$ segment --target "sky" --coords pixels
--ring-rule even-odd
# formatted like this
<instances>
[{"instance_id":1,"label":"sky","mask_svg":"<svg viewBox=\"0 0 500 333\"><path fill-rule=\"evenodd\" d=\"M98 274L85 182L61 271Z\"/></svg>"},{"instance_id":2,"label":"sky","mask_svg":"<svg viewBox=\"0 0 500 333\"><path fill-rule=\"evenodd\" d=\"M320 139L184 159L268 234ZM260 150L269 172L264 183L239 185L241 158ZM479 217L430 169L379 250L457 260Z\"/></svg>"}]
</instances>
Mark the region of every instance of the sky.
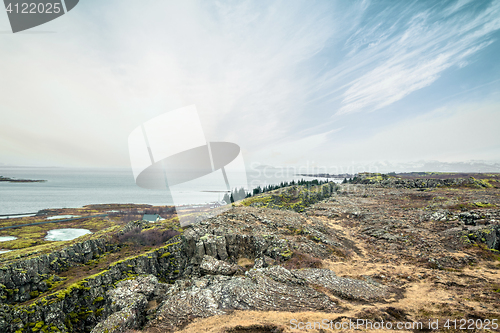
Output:
<instances>
[{"instance_id":1,"label":"sky","mask_svg":"<svg viewBox=\"0 0 500 333\"><path fill-rule=\"evenodd\" d=\"M91 167L129 167L128 137L133 130L154 117L185 106L196 105L207 140L233 142L241 147L247 166L265 165L316 168L335 173L358 171L411 171L426 165L431 168L441 165L453 172L457 165L490 165L500 171L500 1L459 0L451 1L140 1L123 0L82 1L72 11L50 22L23 32L12 34L6 12L0 11L0 165Z\"/></svg>"}]
</instances>

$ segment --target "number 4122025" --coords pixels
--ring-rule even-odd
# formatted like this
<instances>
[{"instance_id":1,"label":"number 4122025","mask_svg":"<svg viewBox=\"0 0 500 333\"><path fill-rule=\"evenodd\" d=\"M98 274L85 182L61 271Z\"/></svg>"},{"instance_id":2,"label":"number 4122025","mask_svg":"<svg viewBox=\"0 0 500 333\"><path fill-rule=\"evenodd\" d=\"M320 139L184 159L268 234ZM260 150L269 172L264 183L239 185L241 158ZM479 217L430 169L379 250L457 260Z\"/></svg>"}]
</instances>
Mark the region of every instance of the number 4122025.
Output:
<instances>
[{"instance_id":1,"label":"number 4122025","mask_svg":"<svg viewBox=\"0 0 500 333\"><path fill-rule=\"evenodd\" d=\"M57 14L61 12L61 3L20 3L22 4L17 3L13 5L10 3L6 8L6 10L9 14L13 12L15 13L30 14L36 14L45 13L50 14L54 13Z\"/></svg>"}]
</instances>

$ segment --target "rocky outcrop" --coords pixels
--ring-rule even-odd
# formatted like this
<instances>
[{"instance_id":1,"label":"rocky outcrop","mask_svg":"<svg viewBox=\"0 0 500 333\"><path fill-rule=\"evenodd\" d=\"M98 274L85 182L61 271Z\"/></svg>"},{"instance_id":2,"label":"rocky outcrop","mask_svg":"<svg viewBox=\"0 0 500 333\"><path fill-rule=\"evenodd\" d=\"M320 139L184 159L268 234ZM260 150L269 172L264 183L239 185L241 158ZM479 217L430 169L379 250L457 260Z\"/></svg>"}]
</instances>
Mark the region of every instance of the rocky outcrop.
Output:
<instances>
[{"instance_id":1,"label":"rocky outcrop","mask_svg":"<svg viewBox=\"0 0 500 333\"><path fill-rule=\"evenodd\" d=\"M398 188L422 188L420 189L429 188L445 187L456 186L466 186L478 188L483 188L492 187L488 183L472 177L466 178L451 178L445 179L423 178L413 178L409 179L396 177L383 174L378 174L362 173L357 175L349 182L355 184L368 184L377 185L385 187Z\"/></svg>"},{"instance_id":2,"label":"rocky outcrop","mask_svg":"<svg viewBox=\"0 0 500 333\"><path fill-rule=\"evenodd\" d=\"M107 292L115 287L115 284L122 280L131 278L144 274L152 274L165 281L172 281L181 276L188 261L185 255L183 240L178 236L171 239L167 245L135 257L130 258L114 263L107 269L95 275L86 278L64 289L37 300L28 306L18 306L4 305L0 310L0 332L11 333L32 332L32 328L36 327L38 331L48 330L54 327L61 332L90 332L98 322L112 314L114 310L110 296ZM136 307L126 309L126 313L122 313L126 318L130 318L131 312L141 308L141 302L138 298ZM140 317L136 317L129 325L140 321ZM118 320L120 315L116 315L114 320Z\"/></svg>"},{"instance_id":3,"label":"rocky outcrop","mask_svg":"<svg viewBox=\"0 0 500 333\"><path fill-rule=\"evenodd\" d=\"M77 264L83 264L109 251L113 251L116 246L101 238L75 243L61 250L23 260L18 260L0 268L0 303L5 303L24 302L41 293L45 292L50 289L51 285L59 280L58 276L53 274L67 270L68 268Z\"/></svg>"},{"instance_id":4,"label":"rocky outcrop","mask_svg":"<svg viewBox=\"0 0 500 333\"><path fill-rule=\"evenodd\" d=\"M111 302L110 309L113 313L105 320L96 325L91 333L105 333L122 332L128 329L141 327L146 319L145 315L148 301L161 299L167 292L170 287L168 284L159 283L156 277L150 275L137 277L136 279L122 281L117 284L115 289L108 290L107 294Z\"/></svg>"},{"instance_id":5,"label":"rocky outcrop","mask_svg":"<svg viewBox=\"0 0 500 333\"><path fill-rule=\"evenodd\" d=\"M161 322L161 327L166 330L173 330L184 325L194 318L204 318L217 315L223 315L233 310L280 311L334 311L339 309L334 301L317 286L322 287L326 291L340 296L358 300L366 300L381 299L389 295L388 289L384 286L371 284L367 282L352 279L336 277L333 271L323 269L288 270L280 266L272 266L267 268L255 269L246 272L244 276L210 276L189 280L178 280L169 291L169 297L163 302L158 311L156 320L151 323Z\"/></svg>"},{"instance_id":6,"label":"rocky outcrop","mask_svg":"<svg viewBox=\"0 0 500 333\"><path fill-rule=\"evenodd\" d=\"M222 315L234 310L283 311L306 311L310 310L327 311L332 311L337 308L335 303L326 295L317 291L303 282L290 281L286 282L284 277L278 281L267 275L266 269L247 272L246 276L206 276L198 279L177 281L170 292L171 296L166 299L157 312L157 317L163 324L163 329L172 330L185 324L192 318L204 318L216 315Z\"/></svg>"},{"instance_id":7,"label":"rocky outcrop","mask_svg":"<svg viewBox=\"0 0 500 333\"><path fill-rule=\"evenodd\" d=\"M493 250L500 251L500 225L495 225L473 231L468 231L464 232L463 237L470 242L481 243L485 244L488 248Z\"/></svg>"},{"instance_id":8,"label":"rocky outcrop","mask_svg":"<svg viewBox=\"0 0 500 333\"><path fill-rule=\"evenodd\" d=\"M480 219L481 219L481 215L478 214L474 212L463 212L459 214L459 219L464 222L465 225L476 225L476 221Z\"/></svg>"},{"instance_id":9,"label":"rocky outcrop","mask_svg":"<svg viewBox=\"0 0 500 333\"><path fill-rule=\"evenodd\" d=\"M230 262L235 263L238 259L243 257L252 259L259 258L265 255L274 259L285 258L291 254L287 240L272 236L256 235L247 235L240 232L229 230L225 233L219 229L218 221L209 221L194 225L189 229L185 231L184 236L186 240L186 251L194 270L202 263L204 256L209 256L221 260L226 260Z\"/></svg>"},{"instance_id":10,"label":"rocky outcrop","mask_svg":"<svg viewBox=\"0 0 500 333\"><path fill-rule=\"evenodd\" d=\"M89 332L93 329L111 332L110 326L122 330L142 325L144 321L145 302L150 300L149 292L125 284L120 281L147 274L152 275L162 282L175 283L168 291L163 293L168 299L162 306L164 318L172 318L172 327L179 325L192 317L226 313L234 309L277 310L297 311L301 309L330 310L335 309L335 305L326 294L315 290L317 286L331 289L333 294L344 295L334 289L333 282L314 283L291 271L274 265L292 258L295 251L307 253L318 258L325 258L331 255L334 246L342 246L343 240L325 223L320 220L294 212L277 210L263 210L251 207L238 207L222 215L198 222L185 229L183 235L170 239L166 245L142 254L113 263L107 269L44 297L39 297L30 305L16 306L6 305L0 309L0 332L12 333L49 330L54 327L61 332ZM97 251L105 251L109 245L105 243L96 251L90 244L62 251L64 253L75 253L73 264L91 259ZM3 278L18 287L31 284L22 279L23 275L12 270L11 278ZM55 274L62 266L39 265L44 270L32 268L39 273ZM243 276L243 269L236 263L242 258L246 268L254 261L256 267ZM337 282L342 288L362 288L355 283ZM14 267L27 267L28 263L20 261ZM48 262L47 255L35 262L43 263ZM53 253L54 258L61 258L62 253ZM157 294L154 299L162 301ZM19 289L21 295L27 291ZM333 272L330 280L335 280ZM119 291L112 291L117 286Z\"/></svg>"},{"instance_id":11,"label":"rocky outcrop","mask_svg":"<svg viewBox=\"0 0 500 333\"><path fill-rule=\"evenodd\" d=\"M327 269L302 269L300 270L294 270L294 275L303 279L311 284L318 285L327 289L334 294L342 298L354 300L361 300L365 301L380 300L388 296L389 292L388 288L380 284L369 283L365 281L347 278L337 277L334 272Z\"/></svg>"},{"instance_id":12,"label":"rocky outcrop","mask_svg":"<svg viewBox=\"0 0 500 333\"><path fill-rule=\"evenodd\" d=\"M206 255L205 255L200 265L200 269L203 274L218 275L233 275L238 272L242 273L243 272L242 268L236 265L232 265L224 261L215 259L216 258Z\"/></svg>"}]
</instances>

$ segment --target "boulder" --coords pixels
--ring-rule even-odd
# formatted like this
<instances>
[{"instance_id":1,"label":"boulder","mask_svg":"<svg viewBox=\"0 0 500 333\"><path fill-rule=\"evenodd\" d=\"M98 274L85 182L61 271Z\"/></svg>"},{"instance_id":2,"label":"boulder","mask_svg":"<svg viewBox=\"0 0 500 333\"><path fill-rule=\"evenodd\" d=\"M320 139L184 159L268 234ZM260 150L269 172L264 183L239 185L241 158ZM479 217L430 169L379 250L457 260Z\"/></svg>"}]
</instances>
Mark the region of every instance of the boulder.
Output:
<instances>
[{"instance_id":1,"label":"boulder","mask_svg":"<svg viewBox=\"0 0 500 333\"><path fill-rule=\"evenodd\" d=\"M232 265L224 261L215 259L216 258L206 255L205 254L200 265L200 269L203 274L218 275L233 275L238 272L242 271L241 267L236 265Z\"/></svg>"},{"instance_id":2,"label":"boulder","mask_svg":"<svg viewBox=\"0 0 500 333\"><path fill-rule=\"evenodd\" d=\"M155 291L160 287L157 278L151 275L146 276L141 276L135 279L122 281L118 283L116 288L108 291L107 294L111 300L111 308L114 312L107 318L95 326L91 333L114 333L123 332L128 329L138 328L145 322L145 313L148 303L148 299L155 295Z\"/></svg>"}]
</instances>

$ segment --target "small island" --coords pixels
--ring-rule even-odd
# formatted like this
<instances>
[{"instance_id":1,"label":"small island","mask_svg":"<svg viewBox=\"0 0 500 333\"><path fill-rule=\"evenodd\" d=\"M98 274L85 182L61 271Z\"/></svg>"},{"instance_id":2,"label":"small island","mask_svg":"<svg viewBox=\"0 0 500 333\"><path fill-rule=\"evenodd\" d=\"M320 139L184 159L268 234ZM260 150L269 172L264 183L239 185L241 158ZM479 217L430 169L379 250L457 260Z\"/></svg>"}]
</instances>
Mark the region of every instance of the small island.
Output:
<instances>
[{"instance_id":1,"label":"small island","mask_svg":"<svg viewBox=\"0 0 500 333\"><path fill-rule=\"evenodd\" d=\"M0 182L4 182L19 183L25 183L42 182L46 182L46 180L40 180L22 179L17 179L6 177L0 176Z\"/></svg>"}]
</instances>

